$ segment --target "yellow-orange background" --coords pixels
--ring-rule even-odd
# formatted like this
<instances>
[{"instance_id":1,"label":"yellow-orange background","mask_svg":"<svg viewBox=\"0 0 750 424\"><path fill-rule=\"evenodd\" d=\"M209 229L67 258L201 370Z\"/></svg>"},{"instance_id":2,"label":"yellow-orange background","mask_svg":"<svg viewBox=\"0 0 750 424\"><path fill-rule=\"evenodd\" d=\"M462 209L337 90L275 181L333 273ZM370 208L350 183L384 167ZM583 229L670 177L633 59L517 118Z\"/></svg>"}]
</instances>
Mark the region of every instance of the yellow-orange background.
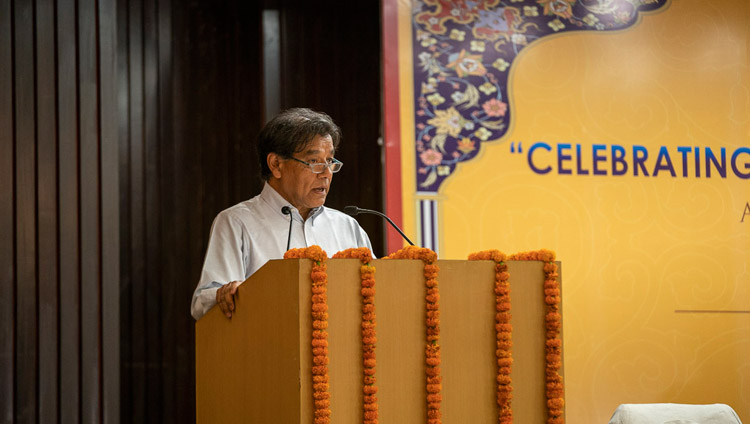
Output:
<instances>
[{"instance_id":1,"label":"yellow-orange background","mask_svg":"<svg viewBox=\"0 0 750 424\"><path fill-rule=\"evenodd\" d=\"M676 0L655 13L642 15L640 22L621 32L559 34L539 41L523 50L510 70L509 91L513 123L503 139L484 146L476 159L461 165L439 191L440 257L447 259L465 258L472 251L496 248L509 253L546 247L556 251L564 267L564 335L567 421L571 423L605 423L618 404L656 402L697 403L728 403L745 420L750 420L750 313L689 313L681 310L750 311L750 216L740 223L745 205L750 199L750 181L738 179L729 169L727 178L680 178L663 171L658 177L566 176L533 174L524 155L510 154L510 141L522 142L526 149L534 142L581 144L589 162L591 144L621 144L629 151L633 144L648 146L651 164L661 146L668 146L675 164L679 161L676 146L726 147L729 152L750 142L750 4L744 0L701 1ZM404 223L407 234L416 234L413 142L413 101L410 50L410 2L401 1L399 25ZM553 153L538 155L554 166Z\"/></svg>"}]
</instances>

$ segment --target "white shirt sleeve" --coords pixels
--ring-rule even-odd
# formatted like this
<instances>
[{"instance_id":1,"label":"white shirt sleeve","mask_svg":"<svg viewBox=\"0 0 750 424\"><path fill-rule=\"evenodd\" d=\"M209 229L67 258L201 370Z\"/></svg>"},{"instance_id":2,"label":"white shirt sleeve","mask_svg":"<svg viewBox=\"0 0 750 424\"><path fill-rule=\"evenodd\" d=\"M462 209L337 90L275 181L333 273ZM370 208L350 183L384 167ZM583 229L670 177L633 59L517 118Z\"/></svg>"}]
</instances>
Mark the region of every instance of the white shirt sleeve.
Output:
<instances>
[{"instance_id":1,"label":"white shirt sleeve","mask_svg":"<svg viewBox=\"0 0 750 424\"><path fill-rule=\"evenodd\" d=\"M217 216L212 226L200 281L194 293L191 306L191 314L196 320L200 318L216 304L216 293L219 287L233 281L244 281L246 268L245 257L247 253L246 232L241 222L228 211L224 211Z\"/></svg>"}]
</instances>

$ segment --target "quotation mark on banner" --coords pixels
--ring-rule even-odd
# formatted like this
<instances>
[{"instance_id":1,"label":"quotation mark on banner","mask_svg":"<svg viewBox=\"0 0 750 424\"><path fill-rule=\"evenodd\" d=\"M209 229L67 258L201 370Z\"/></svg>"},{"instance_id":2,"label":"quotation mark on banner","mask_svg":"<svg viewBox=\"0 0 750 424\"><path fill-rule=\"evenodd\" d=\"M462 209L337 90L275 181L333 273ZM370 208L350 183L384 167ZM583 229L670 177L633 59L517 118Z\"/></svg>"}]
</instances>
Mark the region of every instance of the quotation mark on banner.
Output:
<instances>
[{"instance_id":1,"label":"quotation mark on banner","mask_svg":"<svg viewBox=\"0 0 750 424\"><path fill-rule=\"evenodd\" d=\"M511 142L511 153L522 153L523 151L521 142L518 142L518 149L516 152L515 146L515 142Z\"/></svg>"}]
</instances>

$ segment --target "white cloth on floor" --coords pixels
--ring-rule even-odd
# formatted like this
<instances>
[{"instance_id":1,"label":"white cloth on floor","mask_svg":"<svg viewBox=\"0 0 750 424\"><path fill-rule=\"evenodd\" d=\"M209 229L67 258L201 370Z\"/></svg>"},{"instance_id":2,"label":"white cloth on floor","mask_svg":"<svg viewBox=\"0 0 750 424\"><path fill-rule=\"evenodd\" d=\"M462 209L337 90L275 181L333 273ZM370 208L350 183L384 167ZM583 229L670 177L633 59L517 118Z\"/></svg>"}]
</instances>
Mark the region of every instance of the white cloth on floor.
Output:
<instances>
[{"instance_id":1,"label":"white cloth on floor","mask_svg":"<svg viewBox=\"0 0 750 424\"><path fill-rule=\"evenodd\" d=\"M655 403L651 404L621 404L615 411L608 424L741 424L740 419L732 408L725 404L695 405L688 404Z\"/></svg>"}]
</instances>

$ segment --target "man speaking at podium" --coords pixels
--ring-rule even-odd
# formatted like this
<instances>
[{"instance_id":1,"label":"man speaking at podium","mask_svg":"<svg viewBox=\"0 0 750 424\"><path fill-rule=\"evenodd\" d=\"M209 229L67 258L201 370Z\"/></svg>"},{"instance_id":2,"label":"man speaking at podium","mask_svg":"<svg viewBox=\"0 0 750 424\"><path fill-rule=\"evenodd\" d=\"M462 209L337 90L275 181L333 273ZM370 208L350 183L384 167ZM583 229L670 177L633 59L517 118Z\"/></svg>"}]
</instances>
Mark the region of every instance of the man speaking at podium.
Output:
<instances>
[{"instance_id":1,"label":"man speaking at podium","mask_svg":"<svg viewBox=\"0 0 750 424\"><path fill-rule=\"evenodd\" d=\"M192 316L197 320L217 303L227 318L231 318L235 307L234 298L238 286L271 259L281 259L287 249L318 245L329 254L355 247L372 247L368 236L355 219L341 212L323 206L334 174L344 165L333 157L341 137L340 129L328 115L297 107L281 113L268 123L258 136L257 150L264 187L259 195L220 212L213 222L201 277L193 296L191 308Z\"/></svg>"}]
</instances>

